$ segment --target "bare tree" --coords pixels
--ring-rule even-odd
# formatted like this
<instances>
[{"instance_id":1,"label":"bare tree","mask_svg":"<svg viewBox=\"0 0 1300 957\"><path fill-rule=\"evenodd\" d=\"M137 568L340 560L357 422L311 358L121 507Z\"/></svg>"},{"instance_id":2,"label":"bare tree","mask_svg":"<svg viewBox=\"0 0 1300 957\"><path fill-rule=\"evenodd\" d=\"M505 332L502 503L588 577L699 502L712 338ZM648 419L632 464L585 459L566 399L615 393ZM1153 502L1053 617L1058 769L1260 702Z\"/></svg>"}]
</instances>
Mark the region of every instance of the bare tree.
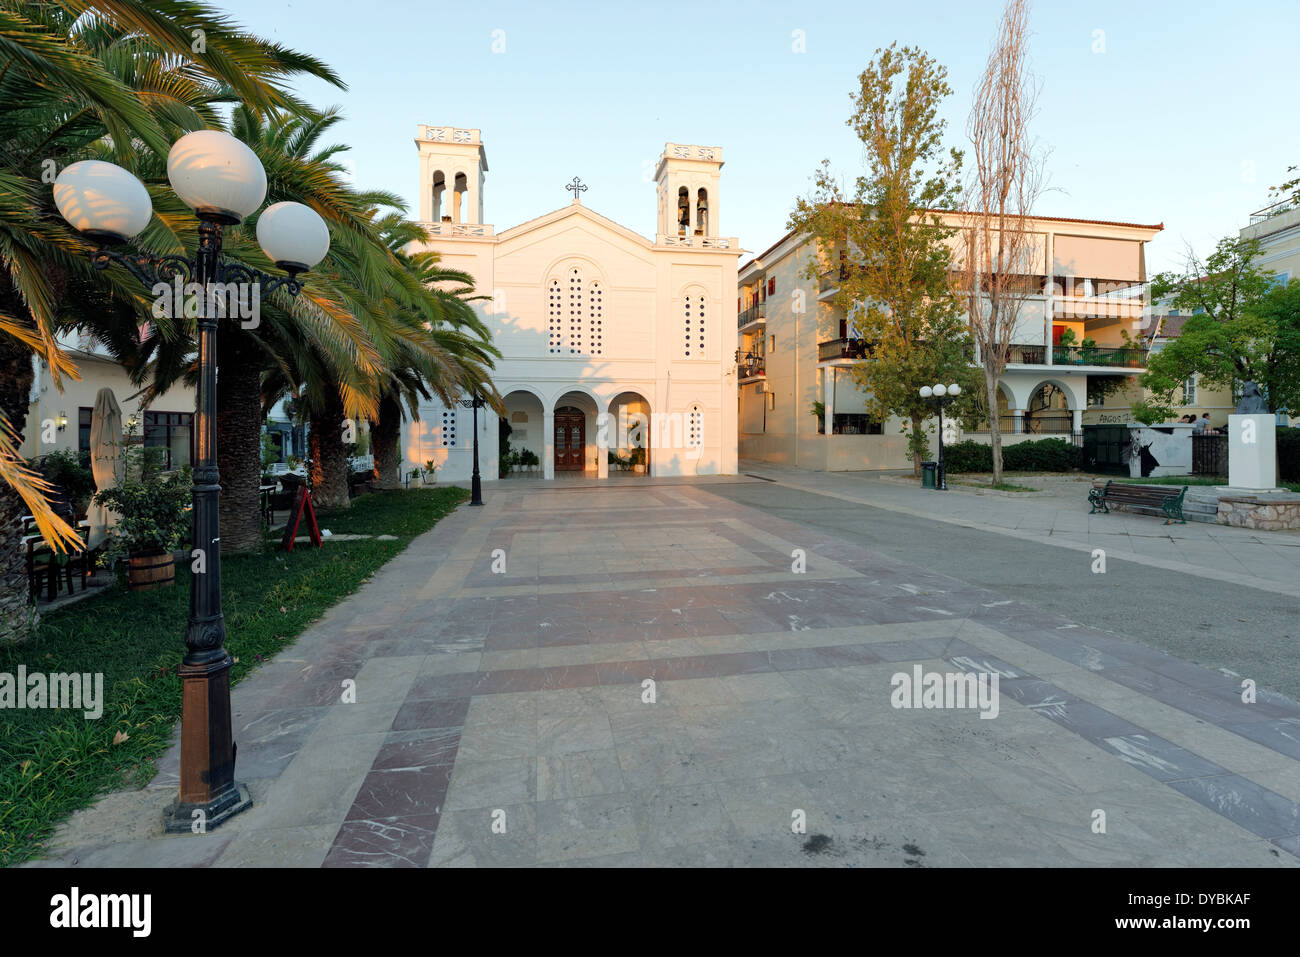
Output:
<instances>
[{"instance_id":1,"label":"bare tree","mask_svg":"<svg viewBox=\"0 0 1300 957\"><path fill-rule=\"evenodd\" d=\"M1008 361L1011 341L1027 298L1040 292L1037 276L1051 273L1050 268L1032 265L1036 254L1040 255L1029 218L1043 187L1043 158L1027 131L1036 108L1037 84L1027 67L1029 0L1007 0L998 35L977 88L968 124L972 160L962 221L963 247L957 274L966 303L971 335L976 344L983 369L995 484L1002 482L1001 438L997 399L998 383Z\"/></svg>"}]
</instances>

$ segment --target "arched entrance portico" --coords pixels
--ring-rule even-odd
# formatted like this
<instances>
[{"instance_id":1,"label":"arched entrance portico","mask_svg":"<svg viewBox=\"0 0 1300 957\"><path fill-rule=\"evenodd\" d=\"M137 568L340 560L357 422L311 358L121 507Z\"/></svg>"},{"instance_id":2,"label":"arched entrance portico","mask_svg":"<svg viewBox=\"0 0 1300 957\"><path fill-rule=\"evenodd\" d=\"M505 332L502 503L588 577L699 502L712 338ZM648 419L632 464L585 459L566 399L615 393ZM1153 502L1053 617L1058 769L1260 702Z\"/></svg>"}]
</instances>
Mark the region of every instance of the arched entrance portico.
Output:
<instances>
[{"instance_id":1,"label":"arched entrance portico","mask_svg":"<svg viewBox=\"0 0 1300 957\"><path fill-rule=\"evenodd\" d=\"M546 444L543 460L545 477L595 475L600 468L596 437L601 408L595 398L585 391L573 390L556 397L547 413L544 433Z\"/></svg>"},{"instance_id":2,"label":"arched entrance portico","mask_svg":"<svg viewBox=\"0 0 1300 957\"><path fill-rule=\"evenodd\" d=\"M515 473L516 468L519 474L537 474L536 466L544 461L545 443L545 404L537 394L528 389L517 389L504 394L505 413L499 426L499 444L498 477L502 478ZM518 456L519 464L508 469L501 462L507 455L513 458Z\"/></svg>"},{"instance_id":3,"label":"arched entrance portico","mask_svg":"<svg viewBox=\"0 0 1300 957\"><path fill-rule=\"evenodd\" d=\"M614 396L609 402L609 420L605 431L606 448L602 453L608 469L613 459L613 468L621 473L650 475L653 467L654 449L654 433L651 407L649 401L637 391L624 391Z\"/></svg>"}]
</instances>

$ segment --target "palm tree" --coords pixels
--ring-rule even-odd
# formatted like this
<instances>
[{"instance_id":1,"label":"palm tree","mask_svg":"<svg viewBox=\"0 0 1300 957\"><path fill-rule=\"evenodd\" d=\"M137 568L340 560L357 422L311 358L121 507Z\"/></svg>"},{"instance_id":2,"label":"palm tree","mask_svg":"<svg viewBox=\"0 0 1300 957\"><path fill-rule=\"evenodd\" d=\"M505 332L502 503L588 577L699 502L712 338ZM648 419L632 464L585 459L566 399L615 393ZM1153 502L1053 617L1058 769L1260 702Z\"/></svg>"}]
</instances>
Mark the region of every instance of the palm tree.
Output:
<instances>
[{"instance_id":1,"label":"palm tree","mask_svg":"<svg viewBox=\"0 0 1300 957\"><path fill-rule=\"evenodd\" d=\"M303 106L285 87L296 75L308 74L342 86L335 74L316 59L247 34L207 4L182 0L63 0L59 3L3 1L0 5L0 412L17 435L25 430L35 357L45 361L56 384L77 376L76 366L58 342L61 326L98 321L94 314L77 313L69 320L68 290L93 290L144 319L146 304L138 284L115 269L97 273L88 260L89 244L57 217L48 180L49 169L99 152L134 170L143 152L157 160L166 156L174 129L207 126L214 101L236 99L262 110L299 110ZM11 470L0 490L0 640L24 637L33 620L26 606L23 555L12 529L29 503L42 520L50 514L40 499L23 501L33 486ZM144 247L176 247L176 232L160 213L140 240ZM209 92L195 101L194 92L203 86ZM104 312L120 322L120 309ZM56 548L66 544L51 534ZM205 41L195 50L197 34Z\"/></svg>"},{"instance_id":2,"label":"palm tree","mask_svg":"<svg viewBox=\"0 0 1300 957\"><path fill-rule=\"evenodd\" d=\"M392 251L408 268L430 295L419 302L425 309L406 313L407 321L427 335L428 344L401 349L391 357L380 385L378 413L372 420L371 443L378 488L398 488L401 483L400 466L402 455L399 447L403 404L413 420L419 420L419 401L436 395L448 406L464 392L479 392L496 408L504 408L489 379L489 370L500 353L490 342L490 332L470 307L472 289L472 276L442 267L435 252L406 253L411 244L428 240L425 228L391 213L380 222L380 229ZM455 283L457 288L449 288L439 283Z\"/></svg>"}]
</instances>

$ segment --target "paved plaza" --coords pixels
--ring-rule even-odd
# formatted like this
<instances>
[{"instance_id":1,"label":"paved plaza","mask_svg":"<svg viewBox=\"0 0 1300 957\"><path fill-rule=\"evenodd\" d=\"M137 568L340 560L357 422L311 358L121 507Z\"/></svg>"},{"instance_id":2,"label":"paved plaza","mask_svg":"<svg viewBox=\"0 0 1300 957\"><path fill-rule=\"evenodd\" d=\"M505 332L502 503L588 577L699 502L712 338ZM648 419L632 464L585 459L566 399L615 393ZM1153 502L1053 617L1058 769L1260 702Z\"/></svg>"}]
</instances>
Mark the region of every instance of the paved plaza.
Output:
<instances>
[{"instance_id":1,"label":"paved plaza","mask_svg":"<svg viewBox=\"0 0 1300 957\"><path fill-rule=\"evenodd\" d=\"M1091 516L1066 493L1018 500L957 490L943 495L860 475L832 475L753 465L747 475L688 480L507 481L488 488L484 509L459 508L233 692L238 778L249 786L255 806L208 835L162 836L161 811L176 796L177 749L169 751L147 789L113 793L59 829L44 866L1106 866L1295 866L1300 863L1300 705L1278 692L1290 672L1260 672L1256 700L1243 703L1241 671L1193 663L1162 650L1160 612L1128 629L1094 627L1085 601L1073 621L1016 584L1018 563L1045 569L1058 554L1089 584L1091 551L1106 536L1107 584L1121 590L1127 572L1184 578L1225 613L1261 603L1294 619L1300 537L1190 524L1173 529L1146 515ZM921 674L997 676L996 718L973 707L896 708L895 676ZM957 533L963 575L947 574L918 551ZM356 703L342 700L354 679Z\"/></svg>"}]
</instances>

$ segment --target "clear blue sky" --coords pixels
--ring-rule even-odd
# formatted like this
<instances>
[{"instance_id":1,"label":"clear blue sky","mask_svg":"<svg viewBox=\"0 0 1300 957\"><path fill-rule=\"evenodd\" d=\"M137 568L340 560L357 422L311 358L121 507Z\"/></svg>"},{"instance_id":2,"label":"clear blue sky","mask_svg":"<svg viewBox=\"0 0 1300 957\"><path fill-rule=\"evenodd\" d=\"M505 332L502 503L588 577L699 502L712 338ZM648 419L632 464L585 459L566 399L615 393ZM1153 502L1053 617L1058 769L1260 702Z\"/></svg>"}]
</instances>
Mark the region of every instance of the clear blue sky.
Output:
<instances>
[{"instance_id":1,"label":"clear blue sky","mask_svg":"<svg viewBox=\"0 0 1300 957\"><path fill-rule=\"evenodd\" d=\"M417 211L416 124L481 127L490 167L485 187L485 218L500 230L567 204L564 184L577 174L590 186L584 203L644 235L654 235L655 203L650 171L666 140L724 148L720 228L756 253L782 236L794 197L809 190L811 171L825 157L846 177L861 168L860 146L844 124L857 75L877 48L895 41L921 46L948 68L954 92L946 104L950 145L963 146L966 113L1001 11L1001 0L939 0L926 4L890 2L747 3L433 3L414 0L228 0L219 6L252 31L321 57L344 78L346 93L313 81L298 88L315 105L340 105L347 115L336 139L352 145L350 160L359 185L396 191ZM1032 61L1043 87L1034 132L1047 148L1051 191L1037 207L1041 214L1166 224L1148 251L1149 269L1178 266L1189 242L1203 255L1220 236L1236 233L1300 157L1294 105L1300 73L1295 46L1300 9L1293 0L1238 5L1206 0L1038 0L1033 13ZM806 53L792 52L795 30L803 31ZM504 38L505 52L493 53L494 39ZM1105 52L1093 52L1101 30Z\"/></svg>"}]
</instances>

